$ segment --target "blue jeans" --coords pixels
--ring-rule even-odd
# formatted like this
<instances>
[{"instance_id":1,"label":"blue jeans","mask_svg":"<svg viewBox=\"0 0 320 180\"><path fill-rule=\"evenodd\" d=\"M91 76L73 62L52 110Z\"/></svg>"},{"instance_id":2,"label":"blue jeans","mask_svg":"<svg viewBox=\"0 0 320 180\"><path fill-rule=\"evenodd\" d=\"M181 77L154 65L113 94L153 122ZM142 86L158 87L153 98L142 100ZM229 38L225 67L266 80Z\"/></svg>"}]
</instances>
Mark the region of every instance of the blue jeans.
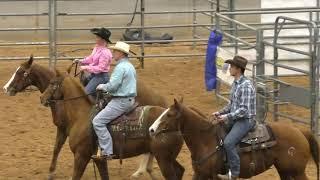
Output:
<instances>
[{"instance_id":1,"label":"blue jeans","mask_svg":"<svg viewBox=\"0 0 320 180\"><path fill-rule=\"evenodd\" d=\"M113 153L113 147L112 138L107 128L107 124L108 124L113 120L123 114L127 112L131 109L135 102L134 98L113 98L104 109L99 112L95 117L92 122L95 132L98 138L99 146L101 147L102 151L102 155L112 155Z\"/></svg>"},{"instance_id":2,"label":"blue jeans","mask_svg":"<svg viewBox=\"0 0 320 180\"><path fill-rule=\"evenodd\" d=\"M249 121L249 119L238 119L240 120L230 121L227 125L232 128L231 129L229 133L226 136L224 140L224 148L226 152L227 156L228 163L231 171L232 176L238 177L240 173L240 159L236 146L240 143L242 138L255 126L255 121L253 120Z\"/></svg>"},{"instance_id":3,"label":"blue jeans","mask_svg":"<svg viewBox=\"0 0 320 180\"><path fill-rule=\"evenodd\" d=\"M108 73L104 73L94 74L93 73L88 77L87 78L89 81L85 88L85 92L88 94L96 92L96 87L100 84L105 84L109 81L109 77ZM95 97L95 94L90 95L94 97Z\"/></svg>"}]
</instances>

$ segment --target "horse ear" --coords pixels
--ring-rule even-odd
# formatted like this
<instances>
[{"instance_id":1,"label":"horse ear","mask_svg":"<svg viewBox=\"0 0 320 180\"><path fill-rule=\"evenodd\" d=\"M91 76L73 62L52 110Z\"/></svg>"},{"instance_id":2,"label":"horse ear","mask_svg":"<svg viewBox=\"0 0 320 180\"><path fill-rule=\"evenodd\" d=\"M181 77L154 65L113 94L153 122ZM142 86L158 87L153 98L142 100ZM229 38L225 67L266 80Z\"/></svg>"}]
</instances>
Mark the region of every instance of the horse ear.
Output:
<instances>
[{"instance_id":1,"label":"horse ear","mask_svg":"<svg viewBox=\"0 0 320 180\"><path fill-rule=\"evenodd\" d=\"M34 59L33 56L33 54L31 54L29 59L27 63L27 67L28 66L27 68L32 67L31 66L32 64Z\"/></svg>"},{"instance_id":2,"label":"horse ear","mask_svg":"<svg viewBox=\"0 0 320 180\"><path fill-rule=\"evenodd\" d=\"M73 66L73 64L72 64L66 69L68 70L66 70L68 75L69 75Z\"/></svg>"},{"instance_id":3,"label":"horse ear","mask_svg":"<svg viewBox=\"0 0 320 180\"><path fill-rule=\"evenodd\" d=\"M180 101L178 101L175 97L174 99L174 106L177 108L181 107L180 106Z\"/></svg>"},{"instance_id":4,"label":"horse ear","mask_svg":"<svg viewBox=\"0 0 320 180\"><path fill-rule=\"evenodd\" d=\"M184 97L182 95L179 99L179 103L182 104L184 99Z\"/></svg>"}]
</instances>

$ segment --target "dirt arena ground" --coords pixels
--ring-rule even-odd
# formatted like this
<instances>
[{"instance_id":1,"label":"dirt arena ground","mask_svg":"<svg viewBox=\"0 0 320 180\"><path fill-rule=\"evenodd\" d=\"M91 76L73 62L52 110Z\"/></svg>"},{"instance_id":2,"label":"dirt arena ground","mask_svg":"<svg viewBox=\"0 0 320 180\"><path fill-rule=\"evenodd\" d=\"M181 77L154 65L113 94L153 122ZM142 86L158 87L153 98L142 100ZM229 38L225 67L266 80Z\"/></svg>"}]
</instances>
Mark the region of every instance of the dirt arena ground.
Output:
<instances>
[{"instance_id":1,"label":"dirt arena ground","mask_svg":"<svg viewBox=\"0 0 320 180\"><path fill-rule=\"evenodd\" d=\"M29 180L33 180L46 179L52 154L56 129L52 122L51 113L49 109L41 105L40 106L39 91L21 93L14 97L10 97L2 92L0 94L0 118L1 122L0 127L0 180L14 180L18 179ZM208 114L221 108L224 104L219 104L213 93L206 91L203 78L204 62L204 58L186 58L175 60L168 58L163 59L146 59L145 65L145 69L138 69L138 78L141 79L163 96L169 101L172 101L174 97L184 96L186 104L195 106ZM122 180L129 179L130 175L137 169L140 158L137 157L124 160L122 167L117 159L109 163L110 180ZM68 147L68 143L66 143L63 148L59 158L56 173L56 180L62 180L67 179L72 176L73 162L73 156ZM0 62L0 83L1 87L5 84L20 63L19 61L11 61L9 62ZM185 145L179 155L178 160L187 169L183 179L190 180L193 173L191 167L190 153ZM262 174L251 178L254 180L275 180L279 178L274 167ZM10 54L18 53L28 56L32 51L38 56L47 54L43 49L31 48L29 49L10 49ZM90 163L85 172L83 178L85 180L90 180L94 179L94 175L92 163ZM307 170L307 174L310 179L316 179L314 162L310 161ZM156 175L159 179L163 179L156 162L154 162L153 168ZM71 63L67 61L58 62L58 67L62 69ZM174 48L170 47L164 51L170 51L178 53ZM189 47L185 47L183 51L193 51ZM84 55L89 53L89 51L85 51L78 54ZM0 53L7 53L8 50L1 49ZM141 179L149 179L148 175L144 175ZM47 62L36 62L47 66ZM292 111L291 107L286 107L286 111ZM293 112L302 115L298 110ZM157 48L152 52L157 53ZM203 49L193 50L196 51L202 51ZM135 59L133 64L138 64Z\"/></svg>"}]
</instances>

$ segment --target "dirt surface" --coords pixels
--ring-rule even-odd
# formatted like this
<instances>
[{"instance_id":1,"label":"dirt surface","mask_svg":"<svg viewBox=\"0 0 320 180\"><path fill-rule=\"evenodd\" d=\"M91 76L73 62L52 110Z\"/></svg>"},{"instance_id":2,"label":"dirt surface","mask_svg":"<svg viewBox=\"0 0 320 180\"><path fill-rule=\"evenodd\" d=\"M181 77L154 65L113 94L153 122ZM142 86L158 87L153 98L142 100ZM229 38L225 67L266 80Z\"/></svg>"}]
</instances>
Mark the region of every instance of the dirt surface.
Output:
<instances>
[{"instance_id":1,"label":"dirt surface","mask_svg":"<svg viewBox=\"0 0 320 180\"><path fill-rule=\"evenodd\" d=\"M14 97L10 97L2 92L0 94L0 117L1 121L0 130L0 180L13 180L18 179L31 180L46 179L52 154L56 129L52 122L51 113L49 109L41 105L40 106L39 91L21 93ZM163 59L147 59L145 63L145 69L138 69L138 78L143 80L152 88L169 101L173 101L174 97L184 96L185 103L197 107L207 114L221 108L223 104L219 104L213 93L206 91L203 78L204 62L204 58L186 58L175 60L168 58ZM136 157L124 160L123 166L119 166L119 161L115 160L109 163L110 180L120 180L129 179L130 175L137 169L140 158ZM69 149L68 143L66 143L59 157L56 173L56 180L68 179L72 175L73 163L73 156ZM6 83L20 63L17 61L0 62L0 83L1 87ZM178 160L187 169L183 179L187 180L191 179L193 173L191 167L190 153L185 145L179 155ZM251 179L272 180L279 179L274 166L271 169L262 174ZM30 48L26 51L25 49L11 49L11 54L16 53L27 55L34 51L38 55L47 54L43 49ZM83 177L84 180L89 180L94 179L94 175L92 163L89 163ZM315 172L315 166L311 160L306 170L310 179L316 179ZM163 179L156 162L154 162L154 172L159 179ZM59 68L65 68L71 62L62 61L58 63ZM294 110L296 114L300 114L305 111L298 111L288 106L283 110L290 111ZM164 50L167 52L180 53L175 48L170 47ZM188 47L184 47L181 51L193 51ZM78 54L84 55L89 53L87 50ZM148 179L150 178L146 175L139 179ZM8 50L1 49L0 53L8 52ZM156 53L158 51L156 47L152 50ZM47 62L38 62L41 64L47 65ZM134 64L138 64L136 60L133 60ZM201 51L204 49L198 49L194 51Z\"/></svg>"}]
</instances>

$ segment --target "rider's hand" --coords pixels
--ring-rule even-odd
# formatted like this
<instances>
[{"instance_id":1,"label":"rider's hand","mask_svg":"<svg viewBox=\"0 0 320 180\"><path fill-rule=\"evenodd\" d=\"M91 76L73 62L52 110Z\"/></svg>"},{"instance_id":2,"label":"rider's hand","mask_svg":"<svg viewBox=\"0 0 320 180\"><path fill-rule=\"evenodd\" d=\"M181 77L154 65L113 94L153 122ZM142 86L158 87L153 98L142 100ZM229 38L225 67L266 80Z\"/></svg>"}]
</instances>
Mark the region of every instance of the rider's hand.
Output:
<instances>
[{"instance_id":1,"label":"rider's hand","mask_svg":"<svg viewBox=\"0 0 320 180\"><path fill-rule=\"evenodd\" d=\"M79 70L80 68L80 71L85 71L87 69L86 66L80 66Z\"/></svg>"},{"instance_id":2,"label":"rider's hand","mask_svg":"<svg viewBox=\"0 0 320 180\"><path fill-rule=\"evenodd\" d=\"M98 90L102 91L103 89L103 84L99 84L96 88L97 91L100 91Z\"/></svg>"},{"instance_id":3,"label":"rider's hand","mask_svg":"<svg viewBox=\"0 0 320 180\"><path fill-rule=\"evenodd\" d=\"M213 119L216 120L217 120L217 119L220 115L220 113L218 112L214 112L213 114L212 112Z\"/></svg>"},{"instance_id":4,"label":"rider's hand","mask_svg":"<svg viewBox=\"0 0 320 180\"><path fill-rule=\"evenodd\" d=\"M80 63L81 61L81 59L75 59L74 58L73 63Z\"/></svg>"},{"instance_id":5,"label":"rider's hand","mask_svg":"<svg viewBox=\"0 0 320 180\"><path fill-rule=\"evenodd\" d=\"M225 115L221 115L217 117L217 121L219 122L223 122L227 120L228 120L227 114L223 114Z\"/></svg>"}]
</instances>

